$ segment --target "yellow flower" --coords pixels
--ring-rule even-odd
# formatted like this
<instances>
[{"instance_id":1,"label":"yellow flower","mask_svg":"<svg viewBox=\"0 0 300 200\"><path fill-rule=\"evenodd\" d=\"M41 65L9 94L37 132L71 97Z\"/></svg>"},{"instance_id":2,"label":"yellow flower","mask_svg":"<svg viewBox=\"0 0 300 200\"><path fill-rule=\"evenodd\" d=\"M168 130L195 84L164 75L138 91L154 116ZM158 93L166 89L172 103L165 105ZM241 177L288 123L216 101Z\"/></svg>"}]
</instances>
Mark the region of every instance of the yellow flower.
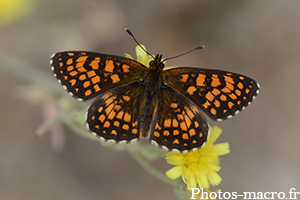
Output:
<instances>
[{"instance_id":1,"label":"yellow flower","mask_svg":"<svg viewBox=\"0 0 300 200\"><path fill-rule=\"evenodd\" d=\"M173 180L174 180L182 176L183 181L187 184L188 189L199 187L200 188L209 188L210 184L214 186L218 185L222 179L217 173L220 169L219 162L219 156L227 154L230 152L228 143L213 144L220 135L222 131L219 127L215 126L210 129L210 136L204 146L200 148L196 151L191 151L187 153L181 153L171 152L167 153L166 160L170 165L177 165L166 172L166 176Z\"/></svg>"},{"instance_id":2,"label":"yellow flower","mask_svg":"<svg viewBox=\"0 0 300 200\"><path fill-rule=\"evenodd\" d=\"M24 16L31 14L35 7L35 0L0 0L0 27L4 27L6 25L15 21L16 21Z\"/></svg>"},{"instance_id":3,"label":"yellow flower","mask_svg":"<svg viewBox=\"0 0 300 200\"><path fill-rule=\"evenodd\" d=\"M136 54L137 58L136 60L146 66L149 67L149 62L153 60L153 58L144 51L140 46L136 46ZM134 59L131 55L130 55L126 53L125 52L125 57L128 58L135 60ZM141 44L141 45L146 51L146 47L145 46Z\"/></svg>"}]
</instances>

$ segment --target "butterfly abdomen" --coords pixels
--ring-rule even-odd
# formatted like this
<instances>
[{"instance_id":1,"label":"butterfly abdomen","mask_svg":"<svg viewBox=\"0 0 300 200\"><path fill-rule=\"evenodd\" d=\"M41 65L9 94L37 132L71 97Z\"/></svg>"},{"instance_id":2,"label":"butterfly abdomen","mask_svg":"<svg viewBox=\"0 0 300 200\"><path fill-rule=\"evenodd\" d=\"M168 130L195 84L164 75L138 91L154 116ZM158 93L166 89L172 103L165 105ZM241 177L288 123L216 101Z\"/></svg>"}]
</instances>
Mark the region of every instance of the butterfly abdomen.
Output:
<instances>
[{"instance_id":1,"label":"butterfly abdomen","mask_svg":"<svg viewBox=\"0 0 300 200\"><path fill-rule=\"evenodd\" d=\"M152 119L154 108L153 97L147 89L145 89L145 92L142 98L140 106L139 119L140 128L139 129L139 134L141 138L148 138L149 134L149 130Z\"/></svg>"}]
</instances>

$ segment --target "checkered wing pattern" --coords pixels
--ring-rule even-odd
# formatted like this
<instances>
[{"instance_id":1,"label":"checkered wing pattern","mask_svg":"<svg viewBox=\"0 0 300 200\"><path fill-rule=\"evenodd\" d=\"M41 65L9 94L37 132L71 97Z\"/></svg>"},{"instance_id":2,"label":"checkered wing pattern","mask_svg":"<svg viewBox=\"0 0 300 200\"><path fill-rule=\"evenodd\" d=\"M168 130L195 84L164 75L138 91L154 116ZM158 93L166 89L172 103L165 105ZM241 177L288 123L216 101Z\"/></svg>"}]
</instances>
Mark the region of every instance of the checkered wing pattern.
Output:
<instances>
[{"instance_id":1,"label":"checkered wing pattern","mask_svg":"<svg viewBox=\"0 0 300 200\"><path fill-rule=\"evenodd\" d=\"M196 105L190 100L181 94L175 91L169 87L160 90L158 98L157 105L154 114L154 118L150 132L150 138L154 144L158 145L168 150L174 150L183 152L188 151L195 148L198 148L206 141L209 130L208 123L207 125L206 120L198 106Z\"/></svg>"},{"instance_id":2,"label":"checkered wing pattern","mask_svg":"<svg viewBox=\"0 0 300 200\"><path fill-rule=\"evenodd\" d=\"M220 121L231 117L239 112L249 105L258 93L259 89L259 86L257 82L250 78L239 74L218 70L190 68L175 68L164 71L164 79L167 84L175 90L187 97L191 100L198 106L209 116L213 119Z\"/></svg>"},{"instance_id":3,"label":"checkered wing pattern","mask_svg":"<svg viewBox=\"0 0 300 200\"><path fill-rule=\"evenodd\" d=\"M90 131L102 139L114 142L120 142L122 141L126 143L134 139L139 139L139 126L138 117L140 105L140 101L144 92L144 87L136 82L131 84L118 87L104 93L98 97L93 103L88 110L87 115L87 121Z\"/></svg>"},{"instance_id":4,"label":"checkered wing pattern","mask_svg":"<svg viewBox=\"0 0 300 200\"><path fill-rule=\"evenodd\" d=\"M122 57L92 52L72 51L66 52L59 52L53 55L50 61L54 75L58 80L70 94L79 100L87 100L95 97L110 89L121 85L128 84L140 79L145 73L147 68L143 65L133 60Z\"/></svg>"}]
</instances>

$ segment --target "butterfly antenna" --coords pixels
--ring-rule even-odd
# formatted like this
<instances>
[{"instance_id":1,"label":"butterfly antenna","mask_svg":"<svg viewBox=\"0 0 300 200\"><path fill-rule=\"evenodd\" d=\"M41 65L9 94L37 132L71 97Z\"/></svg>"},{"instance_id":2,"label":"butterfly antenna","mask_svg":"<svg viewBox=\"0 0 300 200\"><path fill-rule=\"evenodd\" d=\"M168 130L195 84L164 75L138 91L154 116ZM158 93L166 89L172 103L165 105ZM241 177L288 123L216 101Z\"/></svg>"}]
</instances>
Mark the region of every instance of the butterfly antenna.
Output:
<instances>
[{"instance_id":1,"label":"butterfly antenna","mask_svg":"<svg viewBox=\"0 0 300 200\"><path fill-rule=\"evenodd\" d=\"M154 59L155 59L152 54L149 53L136 39L132 33L128 28L125 28L125 31L130 35L140 48Z\"/></svg>"},{"instance_id":2,"label":"butterfly antenna","mask_svg":"<svg viewBox=\"0 0 300 200\"><path fill-rule=\"evenodd\" d=\"M187 52L180 54L176 56L167 58L162 61L165 62L167 60L169 60L177 58L190 53L196 50L199 50L205 48L205 47L206 46L203 45L199 46Z\"/></svg>"}]
</instances>

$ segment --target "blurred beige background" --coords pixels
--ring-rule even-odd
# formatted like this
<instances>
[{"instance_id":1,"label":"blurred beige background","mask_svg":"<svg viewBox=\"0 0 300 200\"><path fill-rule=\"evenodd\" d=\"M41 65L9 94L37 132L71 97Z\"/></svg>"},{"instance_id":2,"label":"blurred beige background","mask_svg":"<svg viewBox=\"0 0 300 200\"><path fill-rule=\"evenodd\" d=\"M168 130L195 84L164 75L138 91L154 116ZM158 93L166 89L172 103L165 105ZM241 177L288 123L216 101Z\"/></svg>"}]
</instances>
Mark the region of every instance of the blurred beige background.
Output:
<instances>
[{"instance_id":1,"label":"blurred beige background","mask_svg":"<svg viewBox=\"0 0 300 200\"><path fill-rule=\"evenodd\" d=\"M190 66L234 71L252 77L262 85L260 94L250 107L232 119L219 123L209 121L211 125L216 124L224 130L218 142L228 141L231 146L231 154L221 157L221 169L219 173L223 179L222 183L218 186L222 191L243 193L247 191L266 192L288 192L293 187L300 193L300 158L299 154L300 130L300 16L300 1L264 0L223 0L156 0L152 1L122 0L24 0L28 6L20 9L29 11L17 19L0 23L0 104L1 108L0 131L0 199L4 200L101 199L175 199L173 188L149 175L126 153L101 146L96 142L82 138L67 129L64 149L60 152L52 151L50 134L46 134L41 140L35 139L34 134L38 126L43 122L44 108L37 104L33 104L19 98L23 94L19 87L29 85L28 81L23 79L9 67L12 61L15 67L29 66L34 69L43 71L47 77L54 80L49 64L49 58L52 53L64 50L87 50L119 55L126 53L134 54L135 43L124 31L125 27L130 28L137 38L153 54L162 53L164 57L170 57L191 49L199 45L206 45L205 49L168 62L167 66ZM163 169L172 167L162 163ZM57 85L62 94L68 95ZM9 1L0 0L2 4Z\"/></svg>"}]
</instances>

